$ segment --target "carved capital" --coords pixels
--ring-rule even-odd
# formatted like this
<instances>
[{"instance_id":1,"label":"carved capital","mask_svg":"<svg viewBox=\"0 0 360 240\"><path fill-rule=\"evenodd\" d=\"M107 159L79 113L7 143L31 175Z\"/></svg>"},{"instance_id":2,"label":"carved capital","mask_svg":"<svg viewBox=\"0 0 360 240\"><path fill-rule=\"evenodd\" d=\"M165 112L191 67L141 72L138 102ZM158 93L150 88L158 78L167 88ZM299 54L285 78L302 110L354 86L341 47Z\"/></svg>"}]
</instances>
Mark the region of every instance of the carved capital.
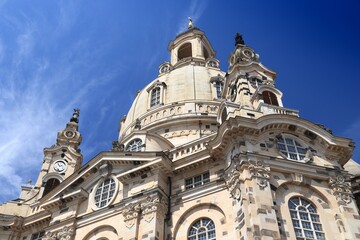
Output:
<instances>
[{"instance_id":1,"label":"carved capital","mask_svg":"<svg viewBox=\"0 0 360 240\"><path fill-rule=\"evenodd\" d=\"M268 180L270 176L270 171L268 166L265 166L264 162L262 161L249 161L248 170L249 168L250 173L252 178L256 178L257 179L257 183L262 190L268 186Z\"/></svg>"},{"instance_id":2,"label":"carved capital","mask_svg":"<svg viewBox=\"0 0 360 240\"><path fill-rule=\"evenodd\" d=\"M168 204L166 199L164 196L160 195L155 195L157 196L148 196L145 203L141 204L142 216L143 214L144 218L147 222L151 222L153 218L154 218L156 213L160 214L160 215L164 216L166 212Z\"/></svg>"},{"instance_id":3,"label":"carved capital","mask_svg":"<svg viewBox=\"0 0 360 240\"><path fill-rule=\"evenodd\" d=\"M339 175L335 177L330 177L329 182L330 188L332 189L333 193L333 194L337 199L338 200L346 204L350 203L351 202L353 197L351 189L351 186L349 182L346 182L346 180L345 176L341 175Z\"/></svg>"},{"instance_id":4,"label":"carved capital","mask_svg":"<svg viewBox=\"0 0 360 240\"><path fill-rule=\"evenodd\" d=\"M141 210L141 205L138 203L134 204L131 204L125 207L122 214L123 214L125 225L126 223L126 227L131 228L132 228L133 224L134 226L136 222L138 217Z\"/></svg>"}]
</instances>

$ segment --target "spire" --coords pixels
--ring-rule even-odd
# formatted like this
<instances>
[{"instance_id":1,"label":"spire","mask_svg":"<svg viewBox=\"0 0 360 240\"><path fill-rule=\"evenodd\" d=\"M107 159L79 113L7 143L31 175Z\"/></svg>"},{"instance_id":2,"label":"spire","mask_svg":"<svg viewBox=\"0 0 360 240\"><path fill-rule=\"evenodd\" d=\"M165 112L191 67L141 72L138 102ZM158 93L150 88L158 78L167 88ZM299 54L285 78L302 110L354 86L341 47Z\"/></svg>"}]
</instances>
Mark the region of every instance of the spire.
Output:
<instances>
[{"instance_id":1,"label":"spire","mask_svg":"<svg viewBox=\"0 0 360 240\"><path fill-rule=\"evenodd\" d=\"M80 111L77 107L74 111L70 120L67 124L65 129L59 132L58 133L57 141L57 145L70 146L77 150L81 142L81 135L78 131L79 115Z\"/></svg>"}]
</instances>

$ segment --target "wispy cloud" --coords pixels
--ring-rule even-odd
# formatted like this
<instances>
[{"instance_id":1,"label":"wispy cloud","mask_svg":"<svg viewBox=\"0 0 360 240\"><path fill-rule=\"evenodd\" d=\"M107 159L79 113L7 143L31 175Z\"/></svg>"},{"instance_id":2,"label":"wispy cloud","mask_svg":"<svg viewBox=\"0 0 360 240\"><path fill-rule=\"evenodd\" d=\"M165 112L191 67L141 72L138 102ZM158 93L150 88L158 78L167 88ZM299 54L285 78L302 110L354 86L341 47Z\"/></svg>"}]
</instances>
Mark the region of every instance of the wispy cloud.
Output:
<instances>
[{"instance_id":1,"label":"wispy cloud","mask_svg":"<svg viewBox=\"0 0 360 240\"><path fill-rule=\"evenodd\" d=\"M2 165L0 172L0 189L10 189L0 193L0 202L17 197L20 190L20 185L25 183L30 177L35 183L43 158L43 148L51 146L56 140L56 133L63 128L70 117L74 107L91 108L91 104L87 100L101 85L108 84L121 69L110 71L104 64L102 69L97 65L105 48L101 47L93 49L86 34L77 36L76 40L69 41L67 45L61 44L70 29L74 27L78 7L70 2L67 6L62 4L57 16L53 16L53 25L56 31L52 28L43 26L43 16L28 16L22 12L16 16L5 15L0 17L0 27L6 28L11 34L11 39L0 38L0 115L0 161ZM95 124L100 125L108 110L104 108ZM7 61L1 61L6 56ZM103 105L107 104L103 99ZM90 152L92 147L88 146Z\"/></svg>"},{"instance_id":2,"label":"wispy cloud","mask_svg":"<svg viewBox=\"0 0 360 240\"><path fill-rule=\"evenodd\" d=\"M189 7L185 12L183 16L183 20L182 18L178 27L177 34L178 34L184 31L188 28L188 23L187 18L190 17L193 21L193 22L196 27L196 22L200 19L204 12L207 6L208 1L204 1L194 0L196 1L191 1L191 5Z\"/></svg>"}]
</instances>

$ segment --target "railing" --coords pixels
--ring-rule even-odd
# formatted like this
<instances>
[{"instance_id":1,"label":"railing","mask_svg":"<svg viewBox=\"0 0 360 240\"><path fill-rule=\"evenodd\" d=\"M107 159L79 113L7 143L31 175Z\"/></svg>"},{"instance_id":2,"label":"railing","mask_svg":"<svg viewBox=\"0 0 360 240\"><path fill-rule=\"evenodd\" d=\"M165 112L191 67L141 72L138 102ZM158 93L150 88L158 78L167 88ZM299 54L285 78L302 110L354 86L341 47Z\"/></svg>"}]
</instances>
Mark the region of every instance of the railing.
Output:
<instances>
[{"instance_id":1,"label":"railing","mask_svg":"<svg viewBox=\"0 0 360 240\"><path fill-rule=\"evenodd\" d=\"M299 111L297 110L286 108L278 106L271 105L263 103L260 103L260 104L257 110L260 111L265 114L281 114L288 115L299 116Z\"/></svg>"}]
</instances>

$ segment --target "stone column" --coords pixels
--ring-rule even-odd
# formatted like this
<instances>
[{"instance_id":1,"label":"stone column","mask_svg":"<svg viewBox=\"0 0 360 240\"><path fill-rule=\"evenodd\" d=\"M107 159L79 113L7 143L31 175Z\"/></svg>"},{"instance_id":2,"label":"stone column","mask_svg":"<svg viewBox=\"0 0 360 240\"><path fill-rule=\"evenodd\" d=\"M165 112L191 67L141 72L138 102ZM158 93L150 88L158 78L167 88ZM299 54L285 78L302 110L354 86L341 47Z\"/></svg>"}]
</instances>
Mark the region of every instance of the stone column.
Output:
<instances>
[{"instance_id":1,"label":"stone column","mask_svg":"<svg viewBox=\"0 0 360 240\"><path fill-rule=\"evenodd\" d=\"M246 195L244 198L244 206L245 216L246 234L248 239L280 239L280 234L277 222L276 214L273 208L273 201L270 188L270 185L268 180L270 176L270 169L263 161L255 160L241 162L240 171L242 176L244 176L244 185L246 189Z\"/></svg>"},{"instance_id":2,"label":"stone column","mask_svg":"<svg viewBox=\"0 0 360 240\"><path fill-rule=\"evenodd\" d=\"M164 222L168 204L167 197L159 193L156 194L148 196L145 202L141 204L142 215L141 224L140 234L139 239L165 239L164 232Z\"/></svg>"}]
</instances>

